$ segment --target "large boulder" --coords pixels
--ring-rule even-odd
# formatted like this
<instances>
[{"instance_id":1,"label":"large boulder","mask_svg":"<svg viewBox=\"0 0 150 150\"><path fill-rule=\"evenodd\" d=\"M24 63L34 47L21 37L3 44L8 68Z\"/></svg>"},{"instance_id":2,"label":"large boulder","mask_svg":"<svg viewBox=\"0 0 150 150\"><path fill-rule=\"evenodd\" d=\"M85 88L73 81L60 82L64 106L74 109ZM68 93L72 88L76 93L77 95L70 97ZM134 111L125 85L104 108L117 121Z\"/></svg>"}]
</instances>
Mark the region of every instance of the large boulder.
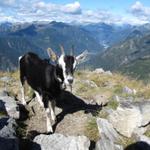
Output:
<instances>
[{"instance_id":1,"label":"large boulder","mask_svg":"<svg viewBox=\"0 0 150 150\"><path fill-rule=\"evenodd\" d=\"M96 147L95 150L123 150L123 146L115 144L111 141L107 139L101 139L96 143Z\"/></svg>"},{"instance_id":2,"label":"large boulder","mask_svg":"<svg viewBox=\"0 0 150 150\"><path fill-rule=\"evenodd\" d=\"M90 142L88 138L84 136L80 136L76 137L72 136L63 136L65 135L55 133L55 134L50 135L46 135L42 134L35 137L33 141L35 143L39 145L40 145L41 149L42 150L89 150L90 144ZM32 150L36 150L36 148L33 144Z\"/></svg>"},{"instance_id":3,"label":"large boulder","mask_svg":"<svg viewBox=\"0 0 150 150\"><path fill-rule=\"evenodd\" d=\"M141 125L144 126L150 122L150 101L143 101L141 102L136 102L135 105L138 106L141 112L142 117L142 121Z\"/></svg>"},{"instance_id":4,"label":"large boulder","mask_svg":"<svg viewBox=\"0 0 150 150\"><path fill-rule=\"evenodd\" d=\"M97 124L99 132L101 139L105 138L113 142L117 142L121 139L119 135L113 127L112 124L109 123L108 120L101 118L97 118Z\"/></svg>"},{"instance_id":5,"label":"large boulder","mask_svg":"<svg viewBox=\"0 0 150 150\"><path fill-rule=\"evenodd\" d=\"M17 137L16 136L16 131L15 131L17 126L15 120L12 118L8 118L4 117L6 118L0 118L0 149L3 150L19 150L19 142Z\"/></svg>"},{"instance_id":6,"label":"large boulder","mask_svg":"<svg viewBox=\"0 0 150 150\"><path fill-rule=\"evenodd\" d=\"M122 104L122 105L117 107L117 110L113 111L109 116L108 118L109 122L111 122L114 128L121 134L127 137L131 137L133 132L141 126L142 119L142 115L140 110L139 107L136 106L131 104L132 103L125 102L127 103Z\"/></svg>"},{"instance_id":7,"label":"large boulder","mask_svg":"<svg viewBox=\"0 0 150 150\"><path fill-rule=\"evenodd\" d=\"M120 135L119 135L113 127L112 124L109 123L108 120L101 118L97 118L97 122L99 133L101 138L100 139L96 144L96 150L123 150L123 147L120 145L114 144L120 141L121 139Z\"/></svg>"},{"instance_id":8,"label":"large boulder","mask_svg":"<svg viewBox=\"0 0 150 150\"><path fill-rule=\"evenodd\" d=\"M117 110L113 111L109 116L108 119L112 124L115 129L121 134L127 137L131 137L133 133L136 134L142 135L146 130L147 128L145 127L149 124L150 120L150 101L130 102L132 101L123 101L120 106L118 106Z\"/></svg>"},{"instance_id":9,"label":"large boulder","mask_svg":"<svg viewBox=\"0 0 150 150\"><path fill-rule=\"evenodd\" d=\"M9 116L15 119L19 119L20 115L19 108L14 98L9 96L6 91L1 91L0 94L0 111L4 111L5 110Z\"/></svg>"}]
</instances>

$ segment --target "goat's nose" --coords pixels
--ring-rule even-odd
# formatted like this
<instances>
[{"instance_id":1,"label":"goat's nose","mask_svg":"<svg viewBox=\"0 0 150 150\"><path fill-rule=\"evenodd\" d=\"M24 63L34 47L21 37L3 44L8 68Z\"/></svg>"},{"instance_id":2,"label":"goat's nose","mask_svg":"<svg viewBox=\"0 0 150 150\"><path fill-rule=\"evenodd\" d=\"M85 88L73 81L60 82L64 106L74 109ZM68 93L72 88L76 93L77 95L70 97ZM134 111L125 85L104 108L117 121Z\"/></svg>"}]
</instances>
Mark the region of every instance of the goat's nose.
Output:
<instances>
[{"instance_id":1,"label":"goat's nose","mask_svg":"<svg viewBox=\"0 0 150 150\"><path fill-rule=\"evenodd\" d=\"M73 79L71 78L67 80L69 81L68 82L71 84L73 83Z\"/></svg>"}]
</instances>

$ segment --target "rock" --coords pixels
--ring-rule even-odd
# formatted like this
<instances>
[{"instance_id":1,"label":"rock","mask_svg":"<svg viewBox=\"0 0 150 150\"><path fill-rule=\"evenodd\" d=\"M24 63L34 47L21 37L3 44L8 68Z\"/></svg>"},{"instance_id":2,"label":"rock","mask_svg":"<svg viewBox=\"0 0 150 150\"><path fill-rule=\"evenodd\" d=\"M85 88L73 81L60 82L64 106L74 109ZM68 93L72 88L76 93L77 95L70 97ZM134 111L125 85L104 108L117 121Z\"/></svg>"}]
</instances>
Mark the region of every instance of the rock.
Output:
<instances>
[{"instance_id":1,"label":"rock","mask_svg":"<svg viewBox=\"0 0 150 150\"><path fill-rule=\"evenodd\" d=\"M96 88L94 87L98 87L96 83L92 81L88 80L82 80L82 83L84 83L91 87Z\"/></svg>"},{"instance_id":2,"label":"rock","mask_svg":"<svg viewBox=\"0 0 150 150\"><path fill-rule=\"evenodd\" d=\"M100 104L105 105L109 102L109 101L107 97L105 95L99 94L94 96L93 95L93 99L97 104L102 105Z\"/></svg>"},{"instance_id":3,"label":"rock","mask_svg":"<svg viewBox=\"0 0 150 150\"><path fill-rule=\"evenodd\" d=\"M133 90L126 86L123 88L123 93L128 94L132 94L136 95L137 92L134 88Z\"/></svg>"},{"instance_id":4,"label":"rock","mask_svg":"<svg viewBox=\"0 0 150 150\"><path fill-rule=\"evenodd\" d=\"M17 137L16 136L16 125L17 127L15 120L11 118L8 118L4 117L6 118L1 118L0 121L0 149L5 150L19 150L19 141Z\"/></svg>"},{"instance_id":5,"label":"rock","mask_svg":"<svg viewBox=\"0 0 150 150\"><path fill-rule=\"evenodd\" d=\"M132 96L128 97L121 97L117 95L116 95L112 98L118 102L122 103L123 102L128 102L126 101L130 102L133 102L134 98Z\"/></svg>"},{"instance_id":6,"label":"rock","mask_svg":"<svg viewBox=\"0 0 150 150\"><path fill-rule=\"evenodd\" d=\"M37 136L34 138L34 142L40 145L41 149L42 150L89 150L90 144L90 142L88 138L84 136L80 136L76 137L72 136L65 136L61 134L56 133L51 135L46 135L42 134ZM33 144L32 150L36 150L36 146L35 148Z\"/></svg>"},{"instance_id":7,"label":"rock","mask_svg":"<svg viewBox=\"0 0 150 150\"><path fill-rule=\"evenodd\" d=\"M150 138L144 135L140 135L138 139L138 141L146 142L146 143L150 145Z\"/></svg>"},{"instance_id":8,"label":"rock","mask_svg":"<svg viewBox=\"0 0 150 150\"><path fill-rule=\"evenodd\" d=\"M13 80L11 79L13 78L9 77L5 76L7 77L2 77L1 76L0 81L6 82L9 82Z\"/></svg>"},{"instance_id":9,"label":"rock","mask_svg":"<svg viewBox=\"0 0 150 150\"><path fill-rule=\"evenodd\" d=\"M111 77L112 73L111 71L104 71L103 68L98 68L93 71L93 72L99 74L101 74L110 75Z\"/></svg>"},{"instance_id":10,"label":"rock","mask_svg":"<svg viewBox=\"0 0 150 150\"><path fill-rule=\"evenodd\" d=\"M121 139L120 135L119 135L113 127L112 124L109 123L108 120L100 118L97 118L97 122L99 133L101 138L96 144L96 150L123 150L123 147L120 145L116 145L115 143L120 141Z\"/></svg>"},{"instance_id":11,"label":"rock","mask_svg":"<svg viewBox=\"0 0 150 150\"><path fill-rule=\"evenodd\" d=\"M112 76L112 72L110 71L106 71L105 74L108 75Z\"/></svg>"},{"instance_id":12,"label":"rock","mask_svg":"<svg viewBox=\"0 0 150 150\"><path fill-rule=\"evenodd\" d=\"M150 101L143 101L135 103L139 108L141 112L142 116L142 121L141 125L143 126L149 123L150 121Z\"/></svg>"},{"instance_id":13,"label":"rock","mask_svg":"<svg viewBox=\"0 0 150 150\"><path fill-rule=\"evenodd\" d=\"M101 139L105 139L105 138L109 140L110 141L114 142L118 142L121 138L114 128L113 128L112 124L108 122L108 120L101 118L97 118L97 124L99 132Z\"/></svg>"},{"instance_id":14,"label":"rock","mask_svg":"<svg viewBox=\"0 0 150 150\"><path fill-rule=\"evenodd\" d=\"M118 95L116 95L112 98L118 102L120 102L120 99Z\"/></svg>"},{"instance_id":15,"label":"rock","mask_svg":"<svg viewBox=\"0 0 150 150\"><path fill-rule=\"evenodd\" d=\"M99 140L96 144L96 146L95 150L123 150L123 146L114 144L113 142L107 139L103 139Z\"/></svg>"},{"instance_id":16,"label":"rock","mask_svg":"<svg viewBox=\"0 0 150 150\"><path fill-rule=\"evenodd\" d=\"M0 97L0 110L6 110L8 115L13 118L18 119L19 119L20 114L18 105L17 104L14 98L11 97L6 94L6 91L2 91L4 92L1 92Z\"/></svg>"},{"instance_id":17,"label":"rock","mask_svg":"<svg viewBox=\"0 0 150 150\"><path fill-rule=\"evenodd\" d=\"M134 130L135 130L139 127L140 127L142 120L142 116L140 111L139 108L133 105L130 104L132 103L124 103L124 105L120 106L117 107L117 111L116 109L112 114L110 114L108 118L110 122L111 124L112 122L113 127L121 134L127 137L131 137L132 134Z\"/></svg>"},{"instance_id":18,"label":"rock","mask_svg":"<svg viewBox=\"0 0 150 150\"><path fill-rule=\"evenodd\" d=\"M106 72L102 69L104 68L98 68L94 70L94 73L100 74Z\"/></svg>"}]
</instances>

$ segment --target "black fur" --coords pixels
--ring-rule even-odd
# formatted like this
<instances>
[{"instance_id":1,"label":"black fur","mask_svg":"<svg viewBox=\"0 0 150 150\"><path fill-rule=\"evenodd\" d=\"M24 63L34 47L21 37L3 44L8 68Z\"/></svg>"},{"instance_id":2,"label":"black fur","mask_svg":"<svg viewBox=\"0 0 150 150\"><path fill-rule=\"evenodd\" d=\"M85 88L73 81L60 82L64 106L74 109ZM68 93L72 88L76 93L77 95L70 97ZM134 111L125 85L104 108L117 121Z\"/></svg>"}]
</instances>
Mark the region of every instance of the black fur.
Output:
<instances>
[{"instance_id":1,"label":"black fur","mask_svg":"<svg viewBox=\"0 0 150 150\"><path fill-rule=\"evenodd\" d=\"M58 76L62 81L63 83L64 79L62 69L57 65L55 66L51 64L46 61L39 58L36 54L30 52L26 54L20 59L20 79L23 86L25 80L27 80L28 84L41 95L42 95L43 99L44 107L47 108L48 106L48 100L53 100L57 98L60 95L61 91L61 87L62 83L58 80Z\"/></svg>"},{"instance_id":2,"label":"black fur","mask_svg":"<svg viewBox=\"0 0 150 150\"><path fill-rule=\"evenodd\" d=\"M65 56L64 57L64 61L66 65L66 75L70 75L68 74L73 75L74 69L76 68L73 68L73 65L75 60L73 59L76 59L72 56L67 55Z\"/></svg>"}]
</instances>

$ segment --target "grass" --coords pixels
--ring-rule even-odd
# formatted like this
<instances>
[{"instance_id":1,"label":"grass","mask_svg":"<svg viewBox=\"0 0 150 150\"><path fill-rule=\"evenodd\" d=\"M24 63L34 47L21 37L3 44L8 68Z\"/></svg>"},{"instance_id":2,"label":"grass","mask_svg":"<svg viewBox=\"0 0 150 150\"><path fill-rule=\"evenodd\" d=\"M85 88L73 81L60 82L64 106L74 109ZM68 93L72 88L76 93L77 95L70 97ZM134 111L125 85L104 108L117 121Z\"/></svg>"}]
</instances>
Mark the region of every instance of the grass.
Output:
<instances>
[{"instance_id":1,"label":"grass","mask_svg":"<svg viewBox=\"0 0 150 150\"><path fill-rule=\"evenodd\" d=\"M26 129L27 125L22 121L17 121L18 127L17 125L16 132L17 136L20 138L26 137L26 133L27 133Z\"/></svg>"},{"instance_id":2,"label":"grass","mask_svg":"<svg viewBox=\"0 0 150 150\"><path fill-rule=\"evenodd\" d=\"M150 99L150 84L146 84L143 82L139 80L133 79L127 76L125 76L119 73L113 73L113 75L112 76L103 74L97 74L92 72L86 71L77 71L75 74L76 81L73 86L75 90L74 95L77 95L88 100L92 100L93 99L95 95L105 95L105 98L109 100L108 106L106 107L110 108L115 109L118 107L119 103L115 100L112 98L117 95L124 97L132 96L136 99L137 98L141 98ZM19 73L17 70L16 72L12 72L8 73L4 72L0 72L0 78L5 76L13 78L12 79L12 81L6 85L3 81L0 81L0 89L2 89L4 85L8 86L6 87L9 93L14 96L18 96L20 92L19 79ZM92 141L97 141L100 137L97 126L96 119L97 118L91 118L87 123L84 130L85 136L86 136ZM23 122L19 122L19 126L17 129L17 134L21 137L27 136L26 135L26 126ZM126 86L137 91L137 95L132 95L124 94L122 91L123 87L124 87ZM119 143L121 144L125 147L135 142L133 138L123 138L123 140ZM107 114L108 115L106 111L100 111L98 116L102 118L107 118ZM26 88L26 94L30 97L32 96L33 92L32 90L27 87ZM88 80L94 82L97 86L98 87L93 87L89 84L85 82L81 82L86 80ZM145 133L146 136L150 137L150 130ZM2 113L4 112L0 112L0 116L5 114Z\"/></svg>"},{"instance_id":3,"label":"grass","mask_svg":"<svg viewBox=\"0 0 150 150\"><path fill-rule=\"evenodd\" d=\"M117 101L112 99L113 100L110 100L107 106L110 108L113 108L111 109L116 110L119 105L119 101L118 103Z\"/></svg>"},{"instance_id":4,"label":"grass","mask_svg":"<svg viewBox=\"0 0 150 150\"><path fill-rule=\"evenodd\" d=\"M75 93L76 94L84 98L91 99L92 99L94 95L99 94L103 94L109 99L116 95L121 96L126 98L127 97L131 96L135 98L136 99L137 97L140 98L150 99L150 84L145 84L143 81L131 78L131 77L126 76L119 73L113 73L113 75L112 76L103 74L97 74L92 72L86 71L77 71L75 75L77 81L86 80L92 81L98 86L96 87L89 87L91 86L84 84L86 83L79 82L75 82L77 83L73 86L77 88L77 89ZM131 89L135 89L137 92L137 94L135 95L124 94L123 92L123 88L126 86L129 87Z\"/></svg>"},{"instance_id":5,"label":"grass","mask_svg":"<svg viewBox=\"0 0 150 150\"><path fill-rule=\"evenodd\" d=\"M146 131L144 135L150 138L150 129Z\"/></svg>"},{"instance_id":6,"label":"grass","mask_svg":"<svg viewBox=\"0 0 150 150\"><path fill-rule=\"evenodd\" d=\"M98 141L99 137L100 138L98 129L96 121L96 118L92 118L92 119L88 121L86 126L85 129L84 133L86 137L87 136L91 141L96 141L94 142Z\"/></svg>"},{"instance_id":7,"label":"grass","mask_svg":"<svg viewBox=\"0 0 150 150\"><path fill-rule=\"evenodd\" d=\"M7 116L7 112L5 111L0 110L0 117L4 117Z\"/></svg>"},{"instance_id":8,"label":"grass","mask_svg":"<svg viewBox=\"0 0 150 150\"><path fill-rule=\"evenodd\" d=\"M124 145L122 146L125 148L130 145L136 142L136 140L132 137L129 138L125 137L121 137L123 138L120 140L121 141L116 144Z\"/></svg>"}]
</instances>

